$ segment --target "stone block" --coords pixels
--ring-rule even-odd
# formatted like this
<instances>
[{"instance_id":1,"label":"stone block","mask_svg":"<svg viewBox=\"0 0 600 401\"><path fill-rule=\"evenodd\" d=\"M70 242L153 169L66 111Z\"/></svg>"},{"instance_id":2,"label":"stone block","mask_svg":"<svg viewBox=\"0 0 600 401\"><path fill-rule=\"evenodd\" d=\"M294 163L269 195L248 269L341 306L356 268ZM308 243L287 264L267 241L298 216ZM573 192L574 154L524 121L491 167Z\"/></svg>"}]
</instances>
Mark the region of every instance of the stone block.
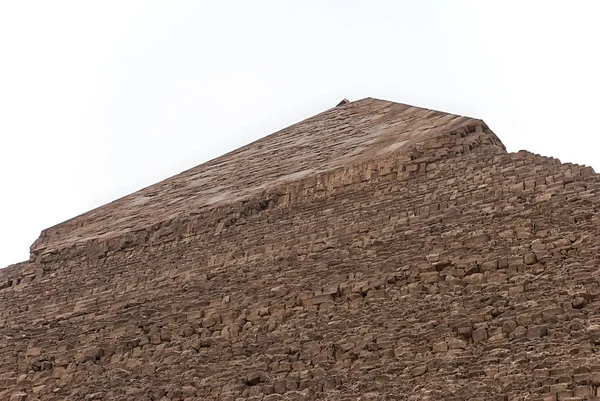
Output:
<instances>
[{"instance_id":1,"label":"stone block","mask_svg":"<svg viewBox=\"0 0 600 401\"><path fill-rule=\"evenodd\" d=\"M585 298L581 297L575 297L572 301L572 307L575 309L581 309L587 305L588 303L588 302Z\"/></svg>"},{"instance_id":2,"label":"stone block","mask_svg":"<svg viewBox=\"0 0 600 401\"><path fill-rule=\"evenodd\" d=\"M424 375L428 370L428 369L427 365L423 365L413 368L411 373L413 377L416 377Z\"/></svg>"},{"instance_id":3,"label":"stone block","mask_svg":"<svg viewBox=\"0 0 600 401\"><path fill-rule=\"evenodd\" d=\"M547 335L547 327L545 326L532 326L534 327L529 327L527 330L527 338L532 339L542 337Z\"/></svg>"},{"instance_id":4,"label":"stone block","mask_svg":"<svg viewBox=\"0 0 600 401\"><path fill-rule=\"evenodd\" d=\"M487 331L485 328L481 328L474 330L472 333L473 343L478 343L487 339L488 338Z\"/></svg>"},{"instance_id":5,"label":"stone block","mask_svg":"<svg viewBox=\"0 0 600 401\"><path fill-rule=\"evenodd\" d=\"M436 353L440 353L448 351L448 344L444 341L440 342L438 342L433 344L432 348L432 352Z\"/></svg>"},{"instance_id":6,"label":"stone block","mask_svg":"<svg viewBox=\"0 0 600 401\"><path fill-rule=\"evenodd\" d=\"M517 326L509 335L509 339L516 339L523 338L528 336L528 329L522 326Z\"/></svg>"},{"instance_id":7,"label":"stone block","mask_svg":"<svg viewBox=\"0 0 600 401\"><path fill-rule=\"evenodd\" d=\"M448 348L451 349L461 349L463 350L467 348L467 343L463 340L456 338L450 338L452 339L448 340Z\"/></svg>"},{"instance_id":8,"label":"stone block","mask_svg":"<svg viewBox=\"0 0 600 401\"><path fill-rule=\"evenodd\" d=\"M34 348L30 348L25 352L25 356L28 357L33 357L41 355L43 350L42 349L41 347L32 347Z\"/></svg>"}]
</instances>

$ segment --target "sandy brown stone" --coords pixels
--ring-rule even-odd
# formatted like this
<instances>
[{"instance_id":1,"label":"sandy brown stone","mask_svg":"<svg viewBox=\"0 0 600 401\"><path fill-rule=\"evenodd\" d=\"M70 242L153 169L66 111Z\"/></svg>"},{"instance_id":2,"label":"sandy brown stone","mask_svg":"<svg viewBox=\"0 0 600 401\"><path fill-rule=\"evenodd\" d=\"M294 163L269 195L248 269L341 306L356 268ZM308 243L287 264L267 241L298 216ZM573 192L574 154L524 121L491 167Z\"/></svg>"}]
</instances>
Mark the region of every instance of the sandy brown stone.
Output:
<instances>
[{"instance_id":1,"label":"sandy brown stone","mask_svg":"<svg viewBox=\"0 0 600 401\"><path fill-rule=\"evenodd\" d=\"M599 393L600 301L600 178L592 169L525 152L510 153L483 121L375 99L344 103L246 146L46 230L32 246L30 260L0 270L0 400L292 400L521 400L594 399Z\"/></svg>"},{"instance_id":2,"label":"sandy brown stone","mask_svg":"<svg viewBox=\"0 0 600 401\"><path fill-rule=\"evenodd\" d=\"M588 302L585 298L581 297L575 297L572 301L572 307L575 309L580 309L584 307L588 304Z\"/></svg>"}]
</instances>

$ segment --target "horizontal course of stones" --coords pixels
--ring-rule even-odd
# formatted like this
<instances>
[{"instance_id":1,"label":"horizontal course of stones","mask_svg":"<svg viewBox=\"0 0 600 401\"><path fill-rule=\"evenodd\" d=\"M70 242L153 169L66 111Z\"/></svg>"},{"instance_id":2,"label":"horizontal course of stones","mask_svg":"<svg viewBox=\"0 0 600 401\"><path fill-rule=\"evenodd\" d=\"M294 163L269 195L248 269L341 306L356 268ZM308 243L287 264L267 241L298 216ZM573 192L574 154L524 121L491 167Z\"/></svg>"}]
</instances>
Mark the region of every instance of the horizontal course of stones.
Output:
<instances>
[{"instance_id":1,"label":"horizontal course of stones","mask_svg":"<svg viewBox=\"0 0 600 401\"><path fill-rule=\"evenodd\" d=\"M600 177L590 169L523 152L509 155L485 127L470 129L457 137L476 139L444 156L425 150L421 161L416 148L407 160L389 157L301 180L239 202L162 224L139 237L116 237L115 243L95 242L37 254L32 260L0 271L0 387L0 399L25 400L236 400L325 399L332 400L437 399L458 400L592 400L600 385L600 278Z\"/></svg>"}]
</instances>

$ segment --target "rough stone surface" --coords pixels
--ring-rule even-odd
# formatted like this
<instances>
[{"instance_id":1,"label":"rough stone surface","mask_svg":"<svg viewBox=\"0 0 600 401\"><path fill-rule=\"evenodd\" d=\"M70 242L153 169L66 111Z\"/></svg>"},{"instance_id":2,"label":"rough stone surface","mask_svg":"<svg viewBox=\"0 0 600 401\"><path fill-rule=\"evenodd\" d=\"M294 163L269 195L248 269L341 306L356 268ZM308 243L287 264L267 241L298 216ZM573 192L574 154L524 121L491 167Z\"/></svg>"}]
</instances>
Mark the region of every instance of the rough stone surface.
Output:
<instances>
[{"instance_id":1,"label":"rough stone surface","mask_svg":"<svg viewBox=\"0 0 600 401\"><path fill-rule=\"evenodd\" d=\"M600 177L590 168L524 152L508 153L498 138L479 120L373 99L345 103L207 163L46 230L32 246L30 260L0 270L0 400L367 400L591 400L600 395L600 232Z\"/></svg>"}]
</instances>

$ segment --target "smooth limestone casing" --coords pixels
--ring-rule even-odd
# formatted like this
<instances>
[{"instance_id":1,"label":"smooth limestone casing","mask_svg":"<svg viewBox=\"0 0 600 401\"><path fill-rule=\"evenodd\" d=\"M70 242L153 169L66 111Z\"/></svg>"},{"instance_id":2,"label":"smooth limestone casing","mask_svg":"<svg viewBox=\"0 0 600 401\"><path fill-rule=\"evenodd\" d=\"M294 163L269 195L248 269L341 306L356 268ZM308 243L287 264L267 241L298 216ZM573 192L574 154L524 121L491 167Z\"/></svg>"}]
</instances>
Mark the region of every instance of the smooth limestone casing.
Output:
<instances>
[{"instance_id":1,"label":"smooth limestone casing","mask_svg":"<svg viewBox=\"0 0 600 401\"><path fill-rule=\"evenodd\" d=\"M592 169L524 152L510 153L482 121L367 98L337 107L212 161L47 230L33 246L31 260L0 270L0 400L233 400L240 399L421 400L572 400L595 399L600 385L600 297L599 282L600 178Z\"/></svg>"}]
</instances>

